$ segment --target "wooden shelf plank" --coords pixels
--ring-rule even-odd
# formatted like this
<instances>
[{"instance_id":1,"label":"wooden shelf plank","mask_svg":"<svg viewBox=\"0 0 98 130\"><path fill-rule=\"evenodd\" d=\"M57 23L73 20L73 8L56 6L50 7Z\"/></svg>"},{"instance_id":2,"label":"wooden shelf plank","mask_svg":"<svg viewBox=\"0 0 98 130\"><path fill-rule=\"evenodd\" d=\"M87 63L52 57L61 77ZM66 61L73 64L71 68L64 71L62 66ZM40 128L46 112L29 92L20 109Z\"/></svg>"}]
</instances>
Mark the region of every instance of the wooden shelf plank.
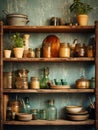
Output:
<instances>
[{"instance_id":1,"label":"wooden shelf plank","mask_svg":"<svg viewBox=\"0 0 98 130\"><path fill-rule=\"evenodd\" d=\"M72 32L77 33L81 32L82 34L82 32L85 33L90 32L88 33L92 32L91 33L95 32L95 27L93 26L3 26L4 31L7 32L5 31L9 32L8 31L15 32L19 31L17 32L25 32L23 33L27 32L40 33L66 33L64 32L70 33L74 33Z\"/></svg>"},{"instance_id":2,"label":"wooden shelf plank","mask_svg":"<svg viewBox=\"0 0 98 130\"><path fill-rule=\"evenodd\" d=\"M88 119L90 120L80 121L75 121L61 120L52 121L42 120L38 120L24 121L26 122L22 121L4 121L3 124L10 125L94 125L95 121L96 120L92 120Z\"/></svg>"},{"instance_id":3,"label":"wooden shelf plank","mask_svg":"<svg viewBox=\"0 0 98 130\"><path fill-rule=\"evenodd\" d=\"M73 57L67 58L16 58L10 57L12 58L3 58L3 61L10 62L74 62L83 61L81 62L86 61L88 62L89 61L95 61L95 58L82 57L78 57L72 58Z\"/></svg>"},{"instance_id":4,"label":"wooden shelf plank","mask_svg":"<svg viewBox=\"0 0 98 130\"><path fill-rule=\"evenodd\" d=\"M4 89L3 92L6 93L93 93L96 91L93 89L23 89L25 90L21 89Z\"/></svg>"}]
</instances>

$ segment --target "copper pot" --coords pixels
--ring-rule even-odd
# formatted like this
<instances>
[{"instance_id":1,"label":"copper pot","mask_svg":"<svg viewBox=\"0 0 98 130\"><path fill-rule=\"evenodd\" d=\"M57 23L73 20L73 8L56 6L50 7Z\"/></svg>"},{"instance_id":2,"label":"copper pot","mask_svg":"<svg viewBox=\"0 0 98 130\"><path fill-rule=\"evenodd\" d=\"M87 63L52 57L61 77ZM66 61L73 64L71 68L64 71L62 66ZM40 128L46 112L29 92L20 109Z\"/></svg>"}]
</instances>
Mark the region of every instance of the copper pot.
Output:
<instances>
[{"instance_id":1,"label":"copper pot","mask_svg":"<svg viewBox=\"0 0 98 130\"><path fill-rule=\"evenodd\" d=\"M83 88L88 89L89 87L89 80L88 80L83 77L80 79L76 80L76 88L80 89Z\"/></svg>"}]
</instances>

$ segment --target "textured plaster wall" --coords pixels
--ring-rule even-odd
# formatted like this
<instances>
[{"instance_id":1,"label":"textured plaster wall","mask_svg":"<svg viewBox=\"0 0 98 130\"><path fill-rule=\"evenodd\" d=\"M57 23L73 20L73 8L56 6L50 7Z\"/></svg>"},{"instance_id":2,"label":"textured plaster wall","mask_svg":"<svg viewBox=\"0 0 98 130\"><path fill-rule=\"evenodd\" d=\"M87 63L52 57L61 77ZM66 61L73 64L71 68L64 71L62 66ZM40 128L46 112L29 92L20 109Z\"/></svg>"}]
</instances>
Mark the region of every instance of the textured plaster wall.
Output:
<instances>
[{"instance_id":1,"label":"textured plaster wall","mask_svg":"<svg viewBox=\"0 0 98 130\"><path fill-rule=\"evenodd\" d=\"M2 12L2 10L6 10L10 13L20 13L28 15L29 21L28 25L49 25L49 21L52 16L56 16L64 19L65 22L73 22L75 18L75 16L69 13L69 7L73 0L0 0L0 20L3 20L6 25L5 19L6 15ZM39 69L45 67L45 66L49 67L50 71L50 73L49 78L53 80L55 78L59 79L63 78L67 80L68 84L72 86L70 87L75 87L75 81L80 75L80 69L84 69L86 77L86 78L90 79L91 77L95 75L95 71L94 67L95 67L92 63L89 67L89 63L85 64L80 62L76 63L38 63L40 64L34 63L27 63L29 64L17 63L17 65L16 65L12 63L7 63L7 65L4 64L4 71L14 71L18 69L24 68L29 70L29 75L28 73L29 81L30 83L30 77L33 76L39 76ZM34 94L35 95L30 94L30 99L32 107L32 108L36 108L41 109L46 107L46 100L49 99L54 98L55 100L55 104L58 110L58 118L65 117L67 116L64 112L64 106L69 105L82 105L86 108L89 104L88 97L87 99L88 94L59 94L60 95L58 98L58 94ZM66 42L73 43L73 41L76 37L78 40L78 42L82 42L83 43L88 44L91 38L95 36L92 34L86 34L86 38L84 34L69 34L65 33L59 34L61 33L55 33L55 35L59 37L61 42ZM59 130L64 129L69 130L73 129L74 130L80 130L84 129L85 130L90 130L94 128L90 127L76 126L77 127L69 126L61 126L63 127L55 126L41 126L40 128L37 126L28 126L23 128L25 130L29 129L30 130L36 129L37 130L41 129L42 130L46 129ZM41 46L43 39L48 35L50 35L48 33L34 34L33 35L31 32L29 41L29 46L35 49L37 47ZM97 14L98 6L98 0L93 0L95 1L89 0L85 0L94 7L93 11L89 14L89 20L88 25L94 25L94 23L98 18L98 12ZM10 37L11 33L4 35L4 48L9 48L10 41ZM9 130L15 129L16 130L17 128L20 130L21 128L20 126L14 127L4 127L6 128L4 130L10 129ZM18 95L19 100L20 99L29 95L23 94L25 95ZM15 95L11 95L13 96L9 98L15 98ZM53 34L54 33L49 33L51 34Z\"/></svg>"}]
</instances>

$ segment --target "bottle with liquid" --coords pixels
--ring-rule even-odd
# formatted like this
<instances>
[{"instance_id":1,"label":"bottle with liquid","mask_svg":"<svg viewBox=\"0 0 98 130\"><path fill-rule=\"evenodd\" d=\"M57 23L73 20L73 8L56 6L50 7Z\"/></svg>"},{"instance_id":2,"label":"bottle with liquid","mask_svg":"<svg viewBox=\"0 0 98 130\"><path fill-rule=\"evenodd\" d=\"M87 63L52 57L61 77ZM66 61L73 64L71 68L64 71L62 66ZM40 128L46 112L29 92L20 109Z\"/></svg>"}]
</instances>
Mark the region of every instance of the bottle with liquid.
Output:
<instances>
[{"instance_id":1,"label":"bottle with liquid","mask_svg":"<svg viewBox=\"0 0 98 130\"><path fill-rule=\"evenodd\" d=\"M31 113L31 107L29 99L29 97L25 97L25 104L26 110L25 108L26 113Z\"/></svg>"},{"instance_id":2,"label":"bottle with liquid","mask_svg":"<svg viewBox=\"0 0 98 130\"><path fill-rule=\"evenodd\" d=\"M49 77L49 68L47 67L45 67L43 72L43 76L41 73L40 86L40 88L43 89L47 89L48 87L49 79L48 75Z\"/></svg>"},{"instance_id":3,"label":"bottle with liquid","mask_svg":"<svg viewBox=\"0 0 98 130\"><path fill-rule=\"evenodd\" d=\"M47 114L47 120L52 120L50 121L55 120L57 119L57 108L55 106L53 98L52 100L50 100L48 101Z\"/></svg>"}]
</instances>

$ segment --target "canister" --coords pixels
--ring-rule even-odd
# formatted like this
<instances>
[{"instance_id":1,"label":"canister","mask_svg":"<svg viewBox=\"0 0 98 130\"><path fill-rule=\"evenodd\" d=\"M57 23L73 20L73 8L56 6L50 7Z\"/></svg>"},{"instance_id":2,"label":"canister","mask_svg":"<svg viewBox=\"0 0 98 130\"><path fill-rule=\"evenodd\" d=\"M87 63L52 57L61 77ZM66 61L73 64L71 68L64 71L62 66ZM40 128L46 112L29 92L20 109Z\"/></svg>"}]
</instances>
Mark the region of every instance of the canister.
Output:
<instances>
[{"instance_id":1,"label":"canister","mask_svg":"<svg viewBox=\"0 0 98 130\"><path fill-rule=\"evenodd\" d=\"M31 77L30 89L39 89L40 87L39 77Z\"/></svg>"},{"instance_id":2,"label":"canister","mask_svg":"<svg viewBox=\"0 0 98 130\"><path fill-rule=\"evenodd\" d=\"M12 72L3 72L3 88L12 88Z\"/></svg>"},{"instance_id":3,"label":"canister","mask_svg":"<svg viewBox=\"0 0 98 130\"><path fill-rule=\"evenodd\" d=\"M60 46L59 53L59 57L60 57L64 58L65 56L65 58L70 57L70 50L69 43L61 43Z\"/></svg>"}]
</instances>

